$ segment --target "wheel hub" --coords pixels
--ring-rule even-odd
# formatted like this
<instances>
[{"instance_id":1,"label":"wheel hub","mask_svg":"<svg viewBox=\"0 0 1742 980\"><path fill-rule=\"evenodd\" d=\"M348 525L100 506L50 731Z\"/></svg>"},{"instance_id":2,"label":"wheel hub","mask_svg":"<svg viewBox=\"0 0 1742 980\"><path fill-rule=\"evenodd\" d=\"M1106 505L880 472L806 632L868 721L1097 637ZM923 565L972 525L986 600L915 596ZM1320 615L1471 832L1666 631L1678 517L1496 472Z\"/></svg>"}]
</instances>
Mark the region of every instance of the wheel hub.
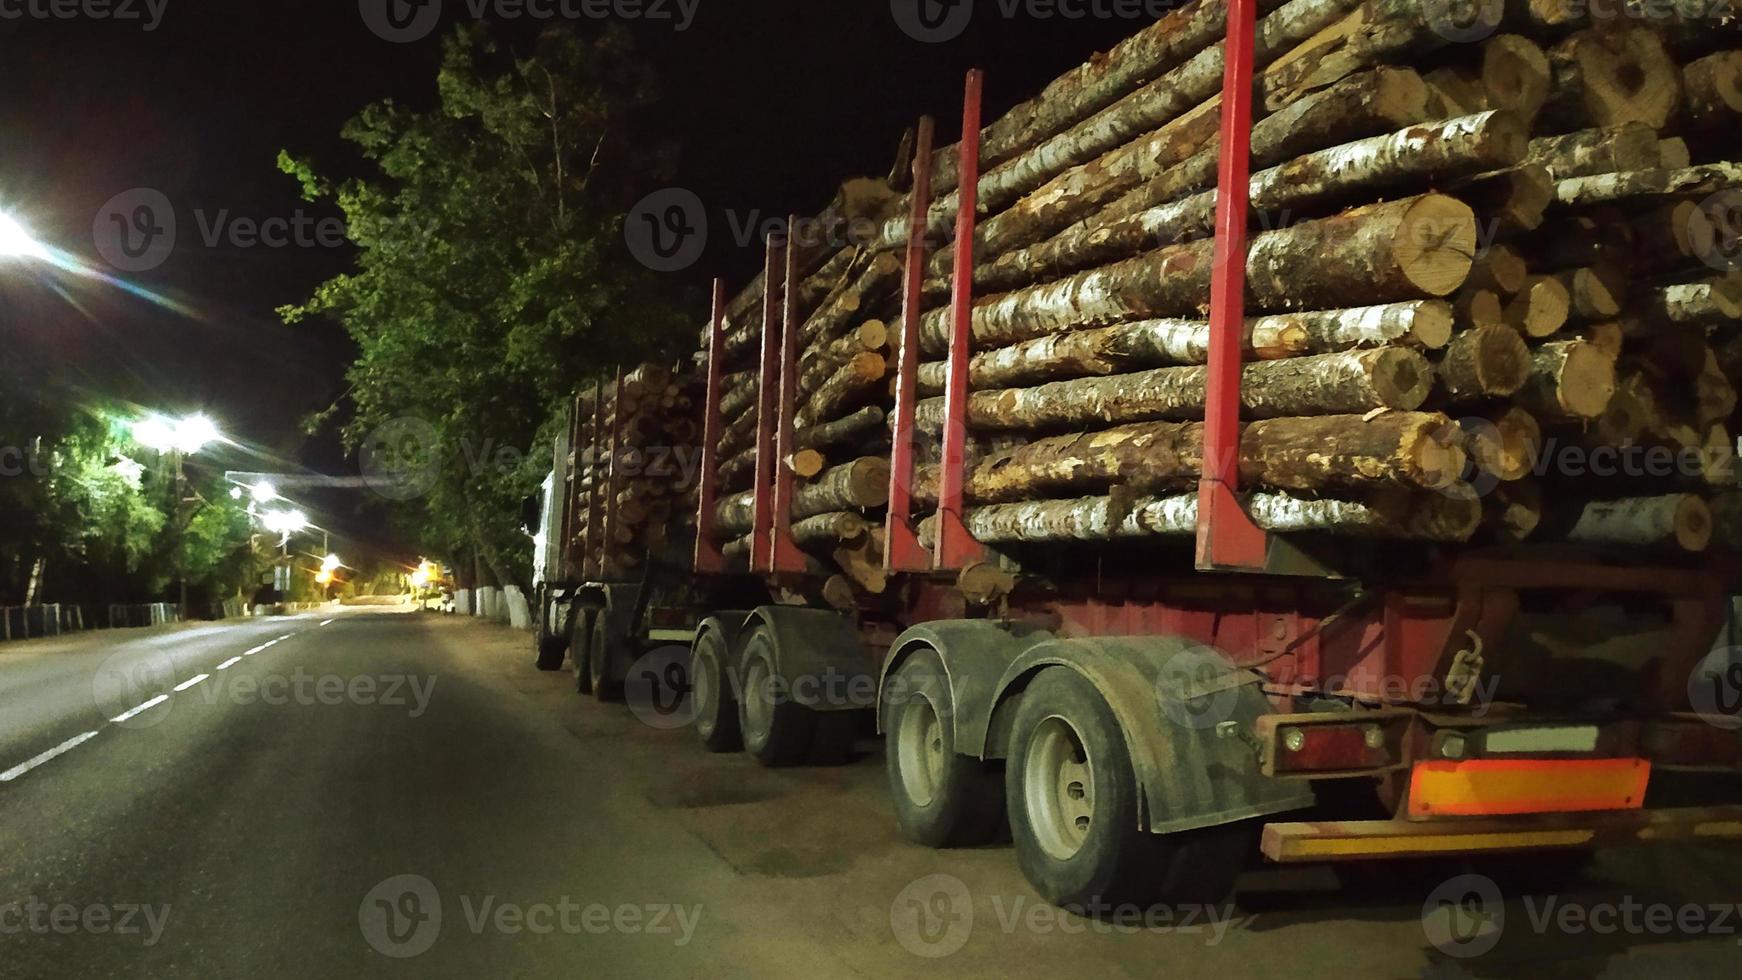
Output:
<instances>
[{"instance_id":1,"label":"wheel hub","mask_svg":"<svg viewBox=\"0 0 1742 980\"><path fill-rule=\"evenodd\" d=\"M752 662L745 671L745 713L750 729L747 735L753 733L759 737L767 733L770 729L774 706L770 680L770 671L764 662L759 659Z\"/></svg>"},{"instance_id":2,"label":"wheel hub","mask_svg":"<svg viewBox=\"0 0 1742 980\"><path fill-rule=\"evenodd\" d=\"M1095 809L1093 767L1080 735L1066 719L1056 715L1044 719L1038 727L1023 761L1023 781L1025 802L1040 845L1049 856L1061 860L1069 859L1081 849L1093 825Z\"/></svg>"},{"instance_id":3,"label":"wheel hub","mask_svg":"<svg viewBox=\"0 0 1742 980\"><path fill-rule=\"evenodd\" d=\"M929 806L935 797L940 775L946 763L942 726L934 707L928 699L920 696L901 715L896 741L904 791L916 806Z\"/></svg>"}]
</instances>

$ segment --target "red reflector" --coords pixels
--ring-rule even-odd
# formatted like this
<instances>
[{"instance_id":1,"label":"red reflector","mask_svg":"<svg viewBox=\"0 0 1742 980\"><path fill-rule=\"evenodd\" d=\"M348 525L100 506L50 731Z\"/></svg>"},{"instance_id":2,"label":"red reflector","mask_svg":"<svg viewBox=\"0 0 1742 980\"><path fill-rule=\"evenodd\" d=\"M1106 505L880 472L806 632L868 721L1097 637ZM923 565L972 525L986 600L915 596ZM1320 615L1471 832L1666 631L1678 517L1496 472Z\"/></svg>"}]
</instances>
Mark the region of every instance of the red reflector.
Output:
<instances>
[{"instance_id":1,"label":"red reflector","mask_svg":"<svg viewBox=\"0 0 1742 980\"><path fill-rule=\"evenodd\" d=\"M1389 753L1383 741L1376 748L1367 742L1370 725L1314 725L1281 728L1277 733L1276 766L1277 771L1311 771L1326 772L1380 768L1390 763Z\"/></svg>"}]
</instances>

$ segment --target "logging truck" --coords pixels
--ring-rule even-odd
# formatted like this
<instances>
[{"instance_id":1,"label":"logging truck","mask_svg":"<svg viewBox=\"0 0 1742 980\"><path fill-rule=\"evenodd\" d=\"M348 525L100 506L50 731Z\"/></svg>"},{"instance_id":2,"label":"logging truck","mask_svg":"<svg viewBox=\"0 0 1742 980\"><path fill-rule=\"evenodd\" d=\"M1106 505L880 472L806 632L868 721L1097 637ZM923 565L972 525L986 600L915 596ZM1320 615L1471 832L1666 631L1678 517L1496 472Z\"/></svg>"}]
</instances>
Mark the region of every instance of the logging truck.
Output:
<instances>
[{"instance_id":1,"label":"logging truck","mask_svg":"<svg viewBox=\"0 0 1742 980\"><path fill-rule=\"evenodd\" d=\"M851 181L823 214L767 241L763 273L733 297L720 281L694 362L638 368L579 394L551 478L538 665L574 664L579 690L615 698L639 657L673 643L687 649L690 708L701 744L773 766L839 762L874 728L901 833L918 844L955 847L1010 836L1026 878L1053 903L1217 900L1252 858L1282 863L1504 853L1520 859L1627 843L1742 837L1742 742L1731 658L1714 646L1729 618L1742 520L1731 426L1742 369L1742 277L1711 259L1742 250L1724 194L1741 187L1742 42L1731 7L1604 24L1573 6L1474 4L1455 27L1407 0L1196 0L983 126L980 72L968 76L960 144L936 148L931 118L907 134L888 179ZM654 452L695 447L693 472L651 473Z\"/></svg>"}]
</instances>

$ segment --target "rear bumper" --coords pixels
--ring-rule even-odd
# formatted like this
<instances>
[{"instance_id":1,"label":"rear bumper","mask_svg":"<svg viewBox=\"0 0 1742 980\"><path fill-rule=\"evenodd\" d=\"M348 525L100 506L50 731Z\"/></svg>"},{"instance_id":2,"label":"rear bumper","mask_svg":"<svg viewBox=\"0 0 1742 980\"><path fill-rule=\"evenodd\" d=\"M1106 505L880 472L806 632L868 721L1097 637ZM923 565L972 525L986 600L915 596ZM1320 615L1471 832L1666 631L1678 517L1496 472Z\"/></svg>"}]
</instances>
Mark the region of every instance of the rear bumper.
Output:
<instances>
[{"instance_id":1,"label":"rear bumper","mask_svg":"<svg viewBox=\"0 0 1742 980\"><path fill-rule=\"evenodd\" d=\"M1551 814L1496 818L1418 821L1396 820L1274 823L1264 826L1261 849L1268 859L1282 863L1399 858L1531 850L1542 848L1588 848L1685 840L1742 840L1742 804L1713 807Z\"/></svg>"}]
</instances>

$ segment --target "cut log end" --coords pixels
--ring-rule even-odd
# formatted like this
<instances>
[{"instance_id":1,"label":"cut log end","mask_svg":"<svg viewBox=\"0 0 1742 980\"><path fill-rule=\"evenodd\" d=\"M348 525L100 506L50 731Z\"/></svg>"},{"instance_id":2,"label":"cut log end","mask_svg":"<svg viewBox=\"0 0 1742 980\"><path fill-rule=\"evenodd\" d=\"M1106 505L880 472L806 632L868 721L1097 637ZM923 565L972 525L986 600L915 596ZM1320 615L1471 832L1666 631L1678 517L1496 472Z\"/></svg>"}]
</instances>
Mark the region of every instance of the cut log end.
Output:
<instances>
[{"instance_id":1,"label":"cut log end","mask_svg":"<svg viewBox=\"0 0 1742 980\"><path fill-rule=\"evenodd\" d=\"M1428 296L1447 296L1457 291L1469 277L1476 251L1476 223L1473 211L1460 200L1440 194L1429 194L1416 199L1404 215L1392 245L1396 264L1410 283Z\"/></svg>"},{"instance_id":2,"label":"cut log end","mask_svg":"<svg viewBox=\"0 0 1742 980\"><path fill-rule=\"evenodd\" d=\"M1434 376L1426 360L1414 352L1403 348L1388 348L1377 351L1377 359L1373 366L1371 378L1374 390L1382 405L1412 411L1425 401L1432 388Z\"/></svg>"}]
</instances>

